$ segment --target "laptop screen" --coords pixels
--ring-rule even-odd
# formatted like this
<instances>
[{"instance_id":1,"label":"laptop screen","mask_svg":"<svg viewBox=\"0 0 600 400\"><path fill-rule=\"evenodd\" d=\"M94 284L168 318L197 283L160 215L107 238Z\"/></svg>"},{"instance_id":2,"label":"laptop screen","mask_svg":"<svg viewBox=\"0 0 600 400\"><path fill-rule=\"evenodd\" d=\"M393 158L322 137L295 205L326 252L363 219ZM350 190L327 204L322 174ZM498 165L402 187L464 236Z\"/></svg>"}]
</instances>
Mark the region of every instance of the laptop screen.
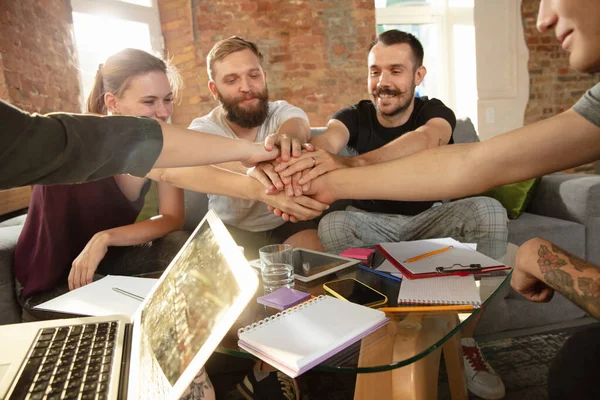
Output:
<instances>
[{"instance_id":1,"label":"laptop screen","mask_svg":"<svg viewBox=\"0 0 600 400\"><path fill-rule=\"evenodd\" d=\"M137 380L140 398L168 398L174 395L173 388L185 372L187 376L176 392L181 394L233 324L256 290L257 278L215 213L211 211L200 224L166 271L144 305L140 316L139 365Z\"/></svg>"}]
</instances>

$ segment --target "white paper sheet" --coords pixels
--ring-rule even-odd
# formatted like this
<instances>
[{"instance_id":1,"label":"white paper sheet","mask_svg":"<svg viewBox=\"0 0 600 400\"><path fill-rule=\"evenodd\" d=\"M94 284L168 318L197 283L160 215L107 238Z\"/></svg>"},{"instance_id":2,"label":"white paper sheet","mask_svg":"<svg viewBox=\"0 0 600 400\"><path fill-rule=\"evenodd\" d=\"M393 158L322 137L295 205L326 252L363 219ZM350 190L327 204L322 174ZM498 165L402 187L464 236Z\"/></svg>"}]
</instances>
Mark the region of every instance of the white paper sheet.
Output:
<instances>
[{"instance_id":1,"label":"white paper sheet","mask_svg":"<svg viewBox=\"0 0 600 400\"><path fill-rule=\"evenodd\" d=\"M107 275L107 276L90 284L71 291L63 295L34 307L34 309L60 312L90 316L101 316L119 314L132 316L138 309L142 302L129 296L116 292L113 288L118 288L144 298L147 296L158 279Z\"/></svg>"},{"instance_id":2,"label":"white paper sheet","mask_svg":"<svg viewBox=\"0 0 600 400\"><path fill-rule=\"evenodd\" d=\"M388 272L397 277L402 278L402 273L392 264L388 260L384 260L380 266L376 268L376 270L384 272Z\"/></svg>"}]
</instances>

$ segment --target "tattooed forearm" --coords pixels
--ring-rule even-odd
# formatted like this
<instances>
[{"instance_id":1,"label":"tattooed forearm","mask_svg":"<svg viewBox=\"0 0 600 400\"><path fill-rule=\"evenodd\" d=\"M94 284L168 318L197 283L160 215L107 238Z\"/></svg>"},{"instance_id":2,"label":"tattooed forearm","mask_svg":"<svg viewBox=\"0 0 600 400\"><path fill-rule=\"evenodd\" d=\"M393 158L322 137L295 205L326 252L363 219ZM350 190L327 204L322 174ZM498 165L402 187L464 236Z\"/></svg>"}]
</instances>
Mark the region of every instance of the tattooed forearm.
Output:
<instances>
[{"instance_id":1,"label":"tattooed forearm","mask_svg":"<svg viewBox=\"0 0 600 400\"><path fill-rule=\"evenodd\" d=\"M542 273L545 273L568 264L566 261L550 251L546 245L541 245L538 251L538 264Z\"/></svg>"},{"instance_id":2,"label":"tattooed forearm","mask_svg":"<svg viewBox=\"0 0 600 400\"><path fill-rule=\"evenodd\" d=\"M553 269L555 270L550 270L543 275L547 283L572 301L578 304L579 296L577 292L574 287L573 282L571 275L559 269Z\"/></svg>"},{"instance_id":3,"label":"tattooed forearm","mask_svg":"<svg viewBox=\"0 0 600 400\"><path fill-rule=\"evenodd\" d=\"M596 318L600 318L600 272L599 268L576 257L571 255L557 246L552 245L552 251L545 245L540 245L537 262L545 281L554 289L561 293L570 300L588 312ZM578 276L575 280L572 274L581 275L577 272L583 272L587 270L593 273L595 268L597 277ZM567 258L568 262L564 259Z\"/></svg>"},{"instance_id":4,"label":"tattooed forearm","mask_svg":"<svg viewBox=\"0 0 600 400\"><path fill-rule=\"evenodd\" d=\"M600 318L600 278L593 279L586 277L579 277L578 280L578 286L582 294L582 301L583 301L590 306L587 309L591 314L597 318Z\"/></svg>"},{"instance_id":5,"label":"tattooed forearm","mask_svg":"<svg viewBox=\"0 0 600 400\"><path fill-rule=\"evenodd\" d=\"M575 269L582 272L587 269L592 268L597 268L596 266L585 261L575 256L570 254L564 250L552 243L552 250L555 252L560 253L567 257L569 261L569 263L573 265Z\"/></svg>"}]
</instances>

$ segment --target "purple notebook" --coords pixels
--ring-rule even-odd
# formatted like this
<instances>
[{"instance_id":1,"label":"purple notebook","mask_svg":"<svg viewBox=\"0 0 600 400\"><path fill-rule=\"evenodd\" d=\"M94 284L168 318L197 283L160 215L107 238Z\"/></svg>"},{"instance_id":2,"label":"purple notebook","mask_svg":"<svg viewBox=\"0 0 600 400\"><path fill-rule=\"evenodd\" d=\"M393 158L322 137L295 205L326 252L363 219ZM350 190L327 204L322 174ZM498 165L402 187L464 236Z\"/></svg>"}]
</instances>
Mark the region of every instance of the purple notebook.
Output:
<instances>
[{"instance_id":1,"label":"purple notebook","mask_svg":"<svg viewBox=\"0 0 600 400\"><path fill-rule=\"evenodd\" d=\"M303 302L311 297L310 294L285 287L277 290L269 294L257 298L257 302L266 306L282 310L287 309Z\"/></svg>"},{"instance_id":2,"label":"purple notebook","mask_svg":"<svg viewBox=\"0 0 600 400\"><path fill-rule=\"evenodd\" d=\"M293 378L307 371L383 326L389 321L384 312L328 296L320 296L246 327L238 331L238 346Z\"/></svg>"}]
</instances>

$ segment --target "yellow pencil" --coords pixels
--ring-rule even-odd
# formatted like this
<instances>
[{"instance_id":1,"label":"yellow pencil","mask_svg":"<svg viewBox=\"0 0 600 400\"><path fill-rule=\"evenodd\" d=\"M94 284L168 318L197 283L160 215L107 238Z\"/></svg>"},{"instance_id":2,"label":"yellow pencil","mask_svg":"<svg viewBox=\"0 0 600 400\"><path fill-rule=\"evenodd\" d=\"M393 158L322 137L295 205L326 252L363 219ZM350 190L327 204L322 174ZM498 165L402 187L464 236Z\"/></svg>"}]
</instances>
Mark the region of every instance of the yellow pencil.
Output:
<instances>
[{"instance_id":1,"label":"yellow pencil","mask_svg":"<svg viewBox=\"0 0 600 400\"><path fill-rule=\"evenodd\" d=\"M441 253L449 250L454 247L453 246L450 246L439 249L426 253L416 256L410 258L404 261L406 263L415 261Z\"/></svg>"},{"instance_id":2,"label":"yellow pencil","mask_svg":"<svg viewBox=\"0 0 600 400\"><path fill-rule=\"evenodd\" d=\"M445 311L460 312L462 311L467 312L471 312L478 308L471 305L451 305L447 306L417 306L395 307L385 307L377 309L387 313L391 313L398 312L396 313L421 312L434 312Z\"/></svg>"}]
</instances>

